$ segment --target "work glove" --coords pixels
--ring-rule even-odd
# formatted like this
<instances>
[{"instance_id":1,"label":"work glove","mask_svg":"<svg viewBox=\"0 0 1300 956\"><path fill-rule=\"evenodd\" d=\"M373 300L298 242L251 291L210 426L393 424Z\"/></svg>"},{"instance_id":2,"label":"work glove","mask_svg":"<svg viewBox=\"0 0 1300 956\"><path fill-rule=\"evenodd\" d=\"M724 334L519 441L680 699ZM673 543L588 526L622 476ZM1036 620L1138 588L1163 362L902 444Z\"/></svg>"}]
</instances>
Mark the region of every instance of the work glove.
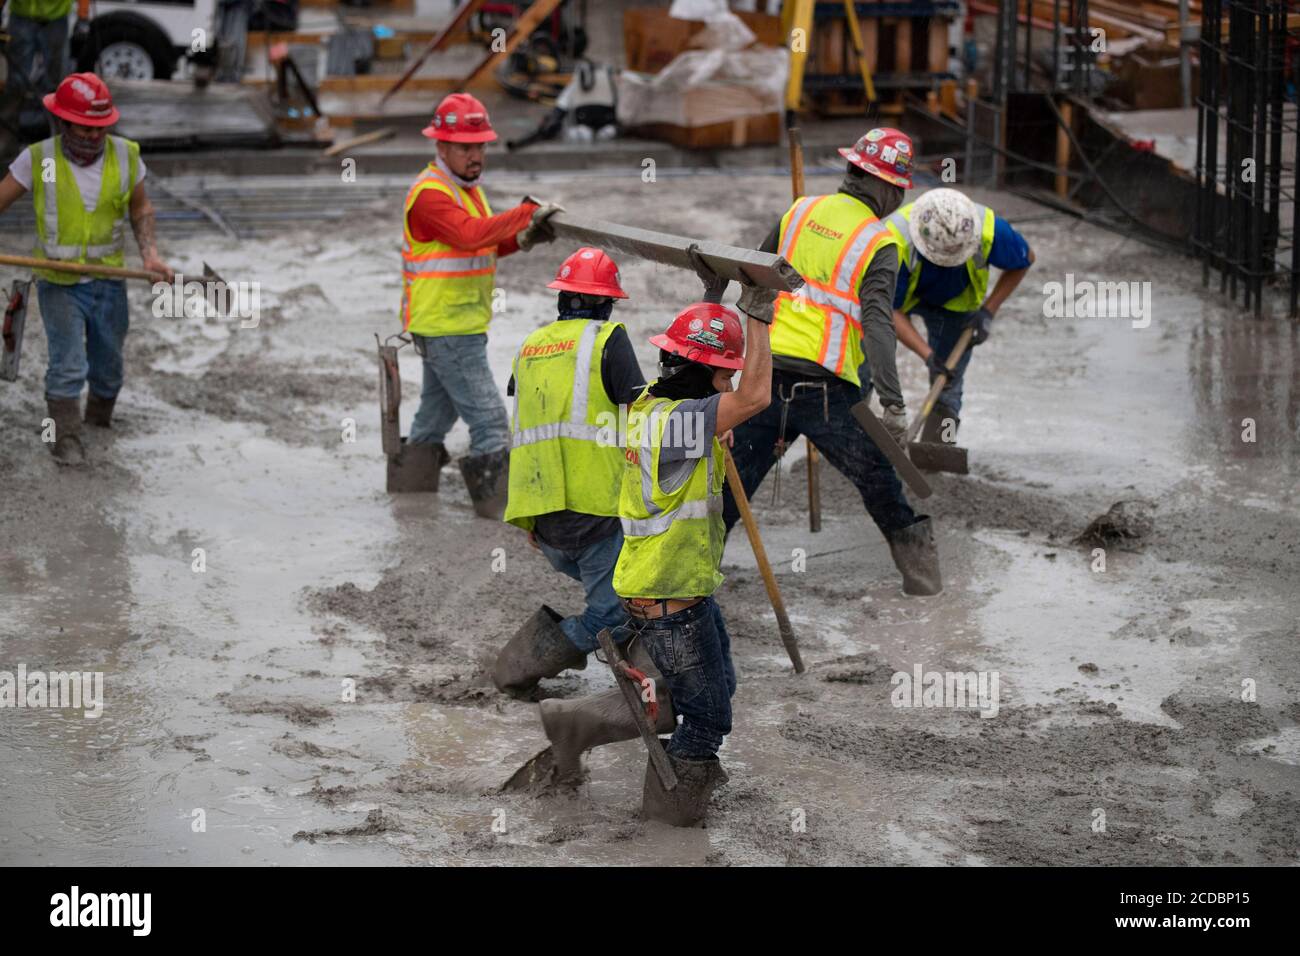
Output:
<instances>
[{"instance_id":1,"label":"work glove","mask_svg":"<svg viewBox=\"0 0 1300 956\"><path fill-rule=\"evenodd\" d=\"M528 225L518 233L517 240L520 250L528 251L539 243L547 243L553 241L556 237L553 228L548 221L555 213L566 211L562 206L550 202L540 204L533 213Z\"/></svg>"},{"instance_id":2,"label":"work glove","mask_svg":"<svg viewBox=\"0 0 1300 956\"><path fill-rule=\"evenodd\" d=\"M981 307L973 313L967 320L966 327L972 328L974 332L971 341L972 346L981 344L989 338L994 315L985 308Z\"/></svg>"},{"instance_id":3,"label":"work glove","mask_svg":"<svg viewBox=\"0 0 1300 956\"><path fill-rule=\"evenodd\" d=\"M941 375L946 376L950 379L955 377L955 373L950 373L945 366L945 360L940 356L938 352L932 351L926 361L926 366L931 375L932 381Z\"/></svg>"},{"instance_id":4,"label":"work glove","mask_svg":"<svg viewBox=\"0 0 1300 956\"><path fill-rule=\"evenodd\" d=\"M774 306L778 295L777 290L758 286L751 281L741 268L742 281L742 292L737 305L738 310L747 316L767 325L772 324L774 313Z\"/></svg>"},{"instance_id":5,"label":"work glove","mask_svg":"<svg viewBox=\"0 0 1300 956\"><path fill-rule=\"evenodd\" d=\"M704 286L703 302L716 304L720 304L729 282L726 278L719 276L708 264L700 253L698 245L693 242L688 248L688 256L694 269Z\"/></svg>"},{"instance_id":6,"label":"work glove","mask_svg":"<svg viewBox=\"0 0 1300 956\"><path fill-rule=\"evenodd\" d=\"M881 421L899 446L904 448L906 443L907 421L905 408L903 404L893 404L884 406Z\"/></svg>"}]
</instances>

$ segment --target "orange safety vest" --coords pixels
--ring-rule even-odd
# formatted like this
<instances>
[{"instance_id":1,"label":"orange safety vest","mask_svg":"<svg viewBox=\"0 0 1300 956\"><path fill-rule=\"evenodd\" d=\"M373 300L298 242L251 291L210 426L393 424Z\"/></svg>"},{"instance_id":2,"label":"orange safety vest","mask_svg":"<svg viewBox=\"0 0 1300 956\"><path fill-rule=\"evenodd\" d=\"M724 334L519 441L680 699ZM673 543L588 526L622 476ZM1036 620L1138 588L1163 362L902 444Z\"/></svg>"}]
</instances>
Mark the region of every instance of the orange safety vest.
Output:
<instances>
[{"instance_id":1,"label":"orange safety vest","mask_svg":"<svg viewBox=\"0 0 1300 956\"><path fill-rule=\"evenodd\" d=\"M490 322L496 263L496 246L470 250L458 249L439 241L423 242L416 240L410 230L408 214L421 193L429 188L447 194L473 218L487 218L492 211L480 186L466 190L451 180L434 164L429 164L410 188L404 202L403 221L403 289L401 312L404 331L426 336L468 335L486 333Z\"/></svg>"},{"instance_id":2,"label":"orange safety vest","mask_svg":"<svg viewBox=\"0 0 1300 956\"><path fill-rule=\"evenodd\" d=\"M858 294L860 283L876 252L898 241L865 203L845 193L806 197L797 200L781 219L779 253L801 274L806 284L794 293L779 293L771 333L772 353L811 360L855 385L860 384L858 370L863 360L861 309Z\"/></svg>"}]
</instances>

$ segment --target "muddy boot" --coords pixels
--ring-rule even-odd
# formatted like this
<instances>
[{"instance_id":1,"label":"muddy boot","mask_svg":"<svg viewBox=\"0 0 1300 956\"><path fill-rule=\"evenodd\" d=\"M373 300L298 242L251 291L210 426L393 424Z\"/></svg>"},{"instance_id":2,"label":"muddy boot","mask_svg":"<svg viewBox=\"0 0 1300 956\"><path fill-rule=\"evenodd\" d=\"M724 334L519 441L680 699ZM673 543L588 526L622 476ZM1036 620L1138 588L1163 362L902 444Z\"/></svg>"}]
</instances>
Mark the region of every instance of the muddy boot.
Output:
<instances>
[{"instance_id":1,"label":"muddy boot","mask_svg":"<svg viewBox=\"0 0 1300 956\"><path fill-rule=\"evenodd\" d=\"M499 521L503 518L507 502L509 451L503 450L482 455L470 456L460 459L459 466L477 515Z\"/></svg>"},{"instance_id":2,"label":"muddy boot","mask_svg":"<svg viewBox=\"0 0 1300 956\"><path fill-rule=\"evenodd\" d=\"M598 694L573 700L548 699L540 702L540 715L545 733L550 740L555 782L563 784L579 783L582 778L582 755L597 746L636 738L640 733L621 690L617 687ZM654 680L659 709L656 731L661 734L671 733L676 728L676 718L665 682L639 643L635 642L628 659L631 664Z\"/></svg>"},{"instance_id":3,"label":"muddy boot","mask_svg":"<svg viewBox=\"0 0 1300 956\"><path fill-rule=\"evenodd\" d=\"M59 465L80 466L86 464L86 454L80 438L81 422L80 398L68 399L47 399L48 416L54 421L54 431L55 441L51 446L52 453Z\"/></svg>"},{"instance_id":4,"label":"muddy boot","mask_svg":"<svg viewBox=\"0 0 1300 956\"><path fill-rule=\"evenodd\" d=\"M955 444L957 431L960 424L960 419L955 411L941 402L937 402L923 425L918 441L925 443L932 443Z\"/></svg>"},{"instance_id":5,"label":"muddy boot","mask_svg":"<svg viewBox=\"0 0 1300 956\"><path fill-rule=\"evenodd\" d=\"M387 492L395 493L437 492L439 488L441 468L451 459L442 443L412 443L402 437L399 455L387 457Z\"/></svg>"},{"instance_id":6,"label":"muddy boot","mask_svg":"<svg viewBox=\"0 0 1300 956\"><path fill-rule=\"evenodd\" d=\"M87 398L84 416L85 423L104 428L111 428L111 420L116 398L102 398L89 391Z\"/></svg>"},{"instance_id":7,"label":"muddy boot","mask_svg":"<svg viewBox=\"0 0 1300 956\"><path fill-rule=\"evenodd\" d=\"M938 558L933 538L932 524L929 516L923 516L915 523L897 531L888 537L891 555L903 578L903 590L906 595L926 596L939 594L942 590L942 581Z\"/></svg>"},{"instance_id":8,"label":"muddy boot","mask_svg":"<svg viewBox=\"0 0 1300 956\"><path fill-rule=\"evenodd\" d=\"M525 695L532 690L540 679L555 676L567 669L585 669L588 656L572 644L559 625L563 617L544 604L519 629L499 654L492 669L492 679L498 689L513 696Z\"/></svg>"},{"instance_id":9,"label":"muddy boot","mask_svg":"<svg viewBox=\"0 0 1300 956\"><path fill-rule=\"evenodd\" d=\"M677 777L677 786L671 791L665 791L652 762L648 760L644 784L642 814L645 818L680 827L702 826L712 794L715 789L728 781L728 777L717 758L698 760L681 759L669 755L668 759Z\"/></svg>"}]
</instances>

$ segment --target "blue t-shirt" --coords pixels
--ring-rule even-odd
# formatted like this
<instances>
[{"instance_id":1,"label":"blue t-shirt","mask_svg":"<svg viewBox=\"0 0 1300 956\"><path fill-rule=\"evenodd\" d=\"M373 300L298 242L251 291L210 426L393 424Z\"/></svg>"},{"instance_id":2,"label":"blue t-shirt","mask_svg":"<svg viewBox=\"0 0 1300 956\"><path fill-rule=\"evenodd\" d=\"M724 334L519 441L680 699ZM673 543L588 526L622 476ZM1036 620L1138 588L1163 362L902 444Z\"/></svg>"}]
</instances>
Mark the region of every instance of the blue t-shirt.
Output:
<instances>
[{"instance_id":1,"label":"blue t-shirt","mask_svg":"<svg viewBox=\"0 0 1300 956\"><path fill-rule=\"evenodd\" d=\"M965 264L952 267L941 267L921 257L921 274L917 284L916 292L918 303L940 307L966 290L969 284L969 275ZM1028 243L1004 218L995 216L994 236L989 258L989 265L1004 271L1011 271L1026 268L1030 265ZM895 289L894 308L902 309L910 279L910 270L903 264L900 268Z\"/></svg>"}]
</instances>

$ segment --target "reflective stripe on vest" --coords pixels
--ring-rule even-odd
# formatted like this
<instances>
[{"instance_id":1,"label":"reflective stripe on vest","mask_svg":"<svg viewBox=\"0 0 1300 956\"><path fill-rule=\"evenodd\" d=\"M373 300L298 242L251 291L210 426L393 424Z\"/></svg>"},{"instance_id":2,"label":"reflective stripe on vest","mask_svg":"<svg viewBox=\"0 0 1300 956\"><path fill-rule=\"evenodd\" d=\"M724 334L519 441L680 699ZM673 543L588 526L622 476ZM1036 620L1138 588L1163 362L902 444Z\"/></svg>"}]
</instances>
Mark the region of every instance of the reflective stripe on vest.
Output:
<instances>
[{"instance_id":1,"label":"reflective stripe on vest","mask_svg":"<svg viewBox=\"0 0 1300 956\"><path fill-rule=\"evenodd\" d=\"M995 235L996 215L990 207L974 202L976 219L981 223L981 240L975 254L965 263L969 282L963 291L940 305L945 310L964 313L975 311L983 305L988 286L989 276L988 260ZM922 258L912 242L910 234L910 220L914 203L909 203L892 214L886 221L900 245L900 262L909 269L909 278L901 311L908 313L920 302L917 292L920 274L928 261Z\"/></svg>"},{"instance_id":2,"label":"reflective stripe on vest","mask_svg":"<svg viewBox=\"0 0 1300 956\"><path fill-rule=\"evenodd\" d=\"M439 241L421 242L412 236L407 218L420 193L430 188L450 196L470 217L483 218L491 215L491 209L480 186L468 192L445 176L436 166L430 165L417 178L406 195L403 213L403 292L400 310L404 331L427 336L480 334L486 332L491 318L491 299L495 275L496 251L494 246L477 249L457 249ZM482 209L472 201L471 195L478 199Z\"/></svg>"},{"instance_id":3,"label":"reflective stripe on vest","mask_svg":"<svg viewBox=\"0 0 1300 956\"><path fill-rule=\"evenodd\" d=\"M797 294L779 293L772 331L773 353L812 360L843 379L858 385L858 369L864 359L861 341L861 306L857 295L861 279L878 249L895 241L894 235L861 201L843 194L800 198L782 218L779 251L805 279L805 285ZM830 240L831 246L824 245L820 240ZM821 248L811 248L816 241Z\"/></svg>"},{"instance_id":4,"label":"reflective stripe on vest","mask_svg":"<svg viewBox=\"0 0 1300 956\"><path fill-rule=\"evenodd\" d=\"M125 225L139 166L139 145L121 137L109 136L106 140L95 210L88 213L72 167L63 153L59 136L32 145L32 197L37 229L34 253L38 257L118 267L125 265ZM75 284L82 278L75 274L34 270L43 280L59 284ZM45 164L52 158L54 165L54 184L46 183ZM125 157L125 187L123 183L123 157Z\"/></svg>"},{"instance_id":5,"label":"reflective stripe on vest","mask_svg":"<svg viewBox=\"0 0 1300 956\"><path fill-rule=\"evenodd\" d=\"M710 451L694 462L685 480L673 492L665 492L657 481L660 454L673 412L682 402L650 397L647 389L629 410L629 450L623 473L618 509L625 538L614 574L613 587L620 596L669 599L711 595L723 579L719 570L725 541L722 507L723 450L715 436L709 434Z\"/></svg>"},{"instance_id":6,"label":"reflective stripe on vest","mask_svg":"<svg viewBox=\"0 0 1300 956\"><path fill-rule=\"evenodd\" d=\"M513 365L515 385L511 431L510 488L505 521L531 531L538 515L564 510L611 517L618 515L618 493L625 458L617 433L618 407L606 393L599 376L604 346L620 323L563 318L531 333L520 348Z\"/></svg>"}]
</instances>

